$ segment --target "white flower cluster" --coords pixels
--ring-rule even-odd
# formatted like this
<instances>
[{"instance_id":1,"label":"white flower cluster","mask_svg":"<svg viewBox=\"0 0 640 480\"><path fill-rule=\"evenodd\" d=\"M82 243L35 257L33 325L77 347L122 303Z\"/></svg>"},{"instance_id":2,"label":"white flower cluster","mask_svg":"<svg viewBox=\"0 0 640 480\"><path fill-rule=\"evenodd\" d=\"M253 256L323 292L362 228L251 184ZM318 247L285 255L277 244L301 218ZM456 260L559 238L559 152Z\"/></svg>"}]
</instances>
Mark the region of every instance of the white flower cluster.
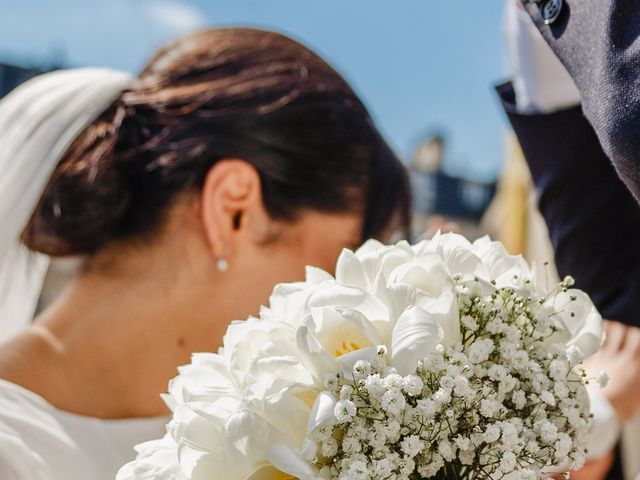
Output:
<instances>
[{"instance_id":1,"label":"white flower cluster","mask_svg":"<svg viewBox=\"0 0 640 480\"><path fill-rule=\"evenodd\" d=\"M121 469L117 480L209 480L220 477L229 480L331 479L502 478L505 474L537 479L544 467L571 468L583 462L585 434L589 427L589 408L581 376L574 366L601 347L602 320L586 293L571 288L569 278L551 292L521 257L509 255L501 244L484 238L472 243L458 235L448 234L412 246L404 241L390 247L371 240L355 252L344 250L333 275L308 267L306 282L278 285L258 318L230 324L220 354L197 354L170 384L165 400L174 413L165 438L138 446L138 458Z\"/></svg>"},{"instance_id":2,"label":"white flower cluster","mask_svg":"<svg viewBox=\"0 0 640 480\"><path fill-rule=\"evenodd\" d=\"M586 440L591 424L584 374L575 373L582 357L578 347L549 342L560 329L555 320L556 310L541 308L546 300L509 287L498 289L485 297L479 280L457 288L462 340L446 348L441 345L419 362L414 373L402 376L387 362L387 348L380 347L374 360L356 362L351 375L329 375L325 383L329 392L336 400L334 410L335 422L312 432L310 437L317 448L307 449L308 459L321 468L321 476L328 478L367 480L373 479L442 478L499 478L508 473L510 479L538 479L546 467L561 465L576 470L584 464ZM570 280L565 280L550 296L567 289ZM569 310L577 298L569 297L569 304L560 306Z\"/></svg>"}]
</instances>

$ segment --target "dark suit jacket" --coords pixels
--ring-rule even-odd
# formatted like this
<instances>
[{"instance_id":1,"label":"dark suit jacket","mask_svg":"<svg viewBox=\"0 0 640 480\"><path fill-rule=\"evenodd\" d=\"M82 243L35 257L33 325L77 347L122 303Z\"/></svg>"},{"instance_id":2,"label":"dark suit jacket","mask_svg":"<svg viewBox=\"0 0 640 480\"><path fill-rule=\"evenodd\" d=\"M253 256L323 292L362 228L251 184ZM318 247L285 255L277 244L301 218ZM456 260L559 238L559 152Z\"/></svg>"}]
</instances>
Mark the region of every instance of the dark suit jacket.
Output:
<instances>
[{"instance_id":1,"label":"dark suit jacket","mask_svg":"<svg viewBox=\"0 0 640 480\"><path fill-rule=\"evenodd\" d=\"M515 111L513 91L506 85L499 88L503 104L529 164L540 199L540 208L549 228L561 274L574 272L578 286L590 294L604 316L640 327L640 208L636 202L640 202L640 40L640 0L565 0L560 16L548 26L544 24L541 10L550 0L520 0L547 42L572 76L581 94L582 106L546 115L520 115ZM613 480L623 478L617 455L614 467L607 478Z\"/></svg>"},{"instance_id":2,"label":"dark suit jacket","mask_svg":"<svg viewBox=\"0 0 640 480\"><path fill-rule=\"evenodd\" d=\"M555 253L557 266L561 275L570 274L576 278L577 286L589 293L604 317L640 327L640 208L617 175L592 128L579 107L548 114L527 115L516 112L514 92L509 83L497 87L502 103L520 143L531 171L539 198L540 210L548 226Z\"/></svg>"},{"instance_id":3,"label":"dark suit jacket","mask_svg":"<svg viewBox=\"0 0 640 480\"><path fill-rule=\"evenodd\" d=\"M570 73L581 93L584 113L596 132L605 152L612 161L618 173L636 199L640 202L640 40L640 0L563 0L564 6L558 19L548 27L542 20L541 8L548 0L537 3L532 0L521 0L532 19L551 47Z\"/></svg>"}]
</instances>

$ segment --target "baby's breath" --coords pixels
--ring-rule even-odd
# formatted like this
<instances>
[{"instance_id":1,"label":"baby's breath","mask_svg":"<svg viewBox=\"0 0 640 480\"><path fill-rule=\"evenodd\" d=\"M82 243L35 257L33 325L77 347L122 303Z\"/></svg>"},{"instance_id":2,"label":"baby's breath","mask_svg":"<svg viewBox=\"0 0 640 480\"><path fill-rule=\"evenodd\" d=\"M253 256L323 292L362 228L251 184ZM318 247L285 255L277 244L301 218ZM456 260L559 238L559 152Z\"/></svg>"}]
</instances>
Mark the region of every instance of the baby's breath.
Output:
<instances>
[{"instance_id":1,"label":"baby's breath","mask_svg":"<svg viewBox=\"0 0 640 480\"><path fill-rule=\"evenodd\" d=\"M313 461L329 478L346 479L490 479L514 472L514 478L529 480L541 478L544 468L569 460L571 468L579 468L584 461L587 435L591 426L583 374L576 369L582 359L579 350L552 342L557 328L558 309L568 309L571 305L558 305L550 309L548 299L572 286L572 278L566 278L547 297L541 298L528 289L504 287L484 296L479 281L464 282L461 274L454 277L460 317L461 342L453 345L441 346L418 363L415 373L402 377L390 366L387 350L382 347L370 362L361 360L354 365L352 376L329 375L324 384L338 400L335 409L336 424L310 433L320 453ZM598 380L606 381L604 373ZM522 279L514 278L514 285Z\"/></svg>"}]
</instances>

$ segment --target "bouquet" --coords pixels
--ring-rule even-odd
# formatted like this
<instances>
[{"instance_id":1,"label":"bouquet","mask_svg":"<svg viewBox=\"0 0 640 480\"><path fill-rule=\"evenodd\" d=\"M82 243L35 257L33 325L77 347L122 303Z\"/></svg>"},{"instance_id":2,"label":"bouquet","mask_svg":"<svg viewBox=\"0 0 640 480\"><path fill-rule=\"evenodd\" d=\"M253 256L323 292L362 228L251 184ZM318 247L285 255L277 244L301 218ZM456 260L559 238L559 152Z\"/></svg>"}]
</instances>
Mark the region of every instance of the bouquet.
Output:
<instances>
[{"instance_id":1,"label":"bouquet","mask_svg":"<svg viewBox=\"0 0 640 480\"><path fill-rule=\"evenodd\" d=\"M558 285L548 286L542 271L528 265L522 257L509 255L500 243L483 238L473 243L456 234L438 235L413 247L404 241L390 247L371 240L354 253L345 249L338 261L335 277L316 268L307 268L306 282L278 285L259 317L231 323L219 354L195 353L191 364L180 368L164 399L174 413L164 438L137 446L138 458L121 469L117 480L155 479L226 480L317 479L538 479L547 472L578 469L584 462L591 419L586 385L590 380L578 365L601 347L603 322L586 293L572 288L573 280L567 277Z\"/></svg>"}]
</instances>

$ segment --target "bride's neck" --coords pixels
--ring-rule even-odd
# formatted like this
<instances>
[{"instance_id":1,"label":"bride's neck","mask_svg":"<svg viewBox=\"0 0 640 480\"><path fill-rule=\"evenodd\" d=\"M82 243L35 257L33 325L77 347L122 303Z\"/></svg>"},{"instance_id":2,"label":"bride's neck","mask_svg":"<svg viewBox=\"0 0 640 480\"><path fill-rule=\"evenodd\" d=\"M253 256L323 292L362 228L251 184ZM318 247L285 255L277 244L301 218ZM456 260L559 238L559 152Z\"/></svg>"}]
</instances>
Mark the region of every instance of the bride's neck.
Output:
<instances>
[{"instance_id":1,"label":"bride's neck","mask_svg":"<svg viewBox=\"0 0 640 480\"><path fill-rule=\"evenodd\" d=\"M155 262L144 265L132 261L113 265L98 258L98 263L79 276L51 307L44 312L27 332L5 347L0 355L0 377L16 382L36 392L60 409L84 415L106 418L120 418L162 415L168 413L158 395L166 390L168 380L176 375L176 367L189 361L191 351L216 351L228 322L227 314L219 308L211 308L222 303L217 301L215 283L184 278L176 271L172 272Z\"/></svg>"}]
</instances>

